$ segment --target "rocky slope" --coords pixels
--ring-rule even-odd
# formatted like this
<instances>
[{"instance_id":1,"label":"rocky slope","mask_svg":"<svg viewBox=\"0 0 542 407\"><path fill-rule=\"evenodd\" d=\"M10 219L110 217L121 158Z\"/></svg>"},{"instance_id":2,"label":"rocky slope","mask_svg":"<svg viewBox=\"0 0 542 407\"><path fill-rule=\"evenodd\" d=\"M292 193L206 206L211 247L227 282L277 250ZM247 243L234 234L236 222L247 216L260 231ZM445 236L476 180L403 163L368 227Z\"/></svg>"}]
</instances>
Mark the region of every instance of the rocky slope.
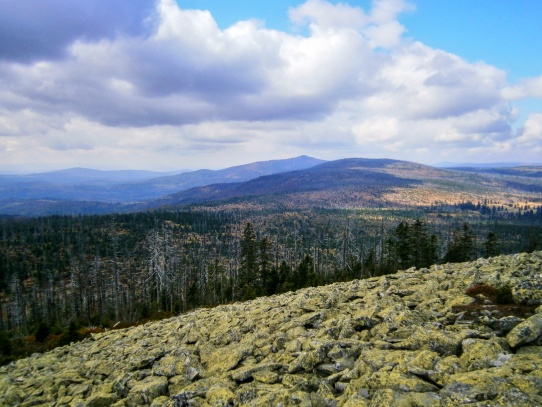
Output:
<instances>
[{"instance_id":1,"label":"rocky slope","mask_svg":"<svg viewBox=\"0 0 542 407\"><path fill-rule=\"evenodd\" d=\"M30 357L0 368L0 405L45 406L316 406L453 406L464 404L482 406L542 406L542 252L483 259L468 263L442 265L420 270L412 269L393 275L330 285L211 309L202 309L177 317L124 330L109 331L87 340ZM524 306L492 304L489 286L513 288L504 299Z\"/></svg>"}]
</instances>

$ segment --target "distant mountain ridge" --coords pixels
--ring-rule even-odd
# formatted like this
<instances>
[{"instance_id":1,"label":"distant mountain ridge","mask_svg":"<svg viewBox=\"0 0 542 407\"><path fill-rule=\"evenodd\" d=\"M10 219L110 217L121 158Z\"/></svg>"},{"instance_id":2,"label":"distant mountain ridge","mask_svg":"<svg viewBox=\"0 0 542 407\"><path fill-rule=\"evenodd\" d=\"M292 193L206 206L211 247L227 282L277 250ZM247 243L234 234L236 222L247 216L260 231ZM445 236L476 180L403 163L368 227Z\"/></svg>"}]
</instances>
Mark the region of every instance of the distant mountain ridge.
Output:
<instances>
[{"instance_id":1,"label":"distant mountain ridge","mask_svg":"<svg viewBox=\"0 0 542 407\"><path fill-rule=\"evenodd\" d=\"M538 178L542 177L542 166L531 165L531 166L503 167L469 167L449 168L461 171L482 174L490 174L506 176L518 176L525 177Z\"/></svg>"},{"instance_id":2,"label":"distant mountain ridge","mask_svg":"<svg viewBox=\"0 0 542 407\"><path fill-rule=\"evenodd\" d=\"M534 163L512 162L505 162L497 163L499 162L491 163L470 163L448 162L442 162L434 165L434 167L441 168L503 168L512 167L535 166L540 166L540 163Z\"/></svg>"},{"instance_id":3,"label":"distant mountain ridge","mask_svg":"<svg viewBox=\"0 0 542 407\"><path fill-rule=\"evenodd\" d=\"M124 204L145 201L191 188L216 183L242 182L264 175L308 168L325 161L307 156L300 156L291 159L265 161L236 166L220 170L200 170L165 176L166 173L160 173L145 171L102 171L78 168L23 176L0 175L0 213L16 214L18 207L26 207L24 214L32 213L32 199L35 205L48 208L65 205L74 207L73 201L78 201L82 207L108 207L103 203Z\"/></svg>"},{"instance_id":4,"label":"distant mountain ridge","mask_svg":"<svg viewBox=\"0 0 542 407\"><path fill-rule=\"evenodd\" d=\"M52 171L43 173L36 173L30 174L24 177L34 180L56 183L69 184L79 184L83 183L98 184L108 184L134 182L146 180L154 178L176 175L190 170L184 170L165 172L138 170L121 170L107 171L76 167L68 169Z\"/></svg>"},{"instance_id":5,"label":"distant mountain ridge","mask_svg":"<svg viewBox=\"0 0 542 407\"><path fill-rule=\"evenodd\" d=\"M13 198L0 201L0 214L9 215L36 216L55 214L96 214L148 210L206 203L216 205L254 201L261 204L271 204L301 208L321 207L336 208L391 207L429 206L435 204L456 204L467 201L479 202L491 197L504 203L510 197L529 199L534 203L542 201L542 167L525 167L494 169L443 169L406 161L387 159L350 158L333 161L324 161L303 156L292 159L254 163L216 171L202 170L143 181L117 185L100 190L109 197L117 195L125 200L104 202L97 199L57 198L21 199ZM87 193L96 193L97 189L82 185L77 192L87 188ZM66 193L74 193L72 186L56 185L65 189ZM0 185L0 189L6 189L6 185Z\"/></svg>"},{"instance_id":6,"label":"distant mountain ridge","mask_svg":"<svg viewBox=\"0 0 542 407\"><path fill-rule=\"evenodd\" d=\"M162 198L157 202L175 204L196 203L236 197L242 197L262 195L280 195L310 191L335 190L362 185L366 188L382 189L386 186L408 183L416 184L420 181L413 179L401 179L393 175L387 174L382 170L390 165L404 162L388 159L361 159L352 158L326 162L307 169L259 177L246 182L225 184L214 184L179 192L170 196Z\"/></svg>"},{"instance_id":7,"label":"distant mountain ridge","mask_svg":"<svg viewBox=\"0 0 542 407\"><path fill-rule=\"evenodd\" d=\"M173 193L201 186L223 183L243 182L251 180L261 176L276 174L292 171L307 169L325 162L326 161L303 155L295 158L280 160L261 161L243 165L231 167L221 170L208 170L204 169L186 173L180 174L176 176L164 178L158 178L138 183L137 186L148 192L156 191L153 197L166 195L163 191L168 190L168 193Z\"/></svg>"},{"instance_id":8,"label":"distant mountain ridge","mask_svg":"<svg viewBox=\"0 0 542 407\"><path fill-rule=\"evenodd\" d=\"M518 194L535 195L534 199L542 199L542 167L530 167L528 172L521 173L521 169L502 169L510 172L506 177L497 171L475 172L436 168L411 162L388 159L375 159L351 158L326 162L310 168L286 173L264 176L243 183L213 184L182 191L149 203L149 207L170 206L233 200L254 199L261 197L262 201L279 203L287 205L295 202L296 206L346 207L431 205L436 202L460 202L466 200L482 200L489 195L502 195L514 191Z\"/></svg>"}]
</instances>

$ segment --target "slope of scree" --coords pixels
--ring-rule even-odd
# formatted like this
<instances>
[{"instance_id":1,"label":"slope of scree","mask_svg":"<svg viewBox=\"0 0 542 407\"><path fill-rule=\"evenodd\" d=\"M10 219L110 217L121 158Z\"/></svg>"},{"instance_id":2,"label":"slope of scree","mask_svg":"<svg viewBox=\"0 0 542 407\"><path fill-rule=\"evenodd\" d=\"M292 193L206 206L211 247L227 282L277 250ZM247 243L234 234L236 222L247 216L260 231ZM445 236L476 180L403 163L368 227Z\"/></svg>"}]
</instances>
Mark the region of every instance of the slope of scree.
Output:
<instances>
[{"instance_id":1,"label":"slope of scree","mask_svg":"<svg viewBox=\"0 0 542 407\"><path fill-rule=\"evenodd\" d=\"M81 342L29 357L0 368L0 405L45 406L412 406L453 406L465 404L483 406L542 406L542 251L480 260L467 263L441 265L422 270L410 269L397 274L307 289L241 303L200 310L166 320L123 330L108 331ZM473 287L511 287L512 302L524 304L521 316L514 315L514 305L495 305L481 293L472 298Z\"/></svg>"}]
</instances>

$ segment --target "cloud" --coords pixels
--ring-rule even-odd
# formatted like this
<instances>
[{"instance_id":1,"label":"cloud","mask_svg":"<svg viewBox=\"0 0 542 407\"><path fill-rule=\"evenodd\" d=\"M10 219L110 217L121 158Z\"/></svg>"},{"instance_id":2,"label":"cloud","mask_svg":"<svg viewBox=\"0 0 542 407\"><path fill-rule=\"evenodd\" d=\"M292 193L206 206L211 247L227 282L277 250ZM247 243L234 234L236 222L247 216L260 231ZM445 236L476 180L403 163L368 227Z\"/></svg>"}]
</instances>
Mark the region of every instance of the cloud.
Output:
<instances>
[{"instance_id":1,"label":"cloud","mask_svg":"<svg viewBox=\"0 0 542 407\"><path fill-rule=\"evenodd\" d=\"M370 18L362 9L353 7L346 4L339 3L335 5L322 0L309 0L300 6L289 9L289 16L291 21L299 26L303 26L309 24L313 30L322 30L338 28L341 29L352 29L356 30L369 23Z\"/></svg>"},{"instance_id":2,"label":"cloud","mask_svg":"<svg viewBox=\"0 0 542 407\"><path fill-rule=\"evenodd\" d=\"M365 79L375 67L366 40L347 30L307 37L297 37L260 27L254 22L241 22L223 31L219 30L209 12L194 10L181 10L172 0L162 0L154 16L156 31L146 38L134 37L103 38L98 41L78 40L71 44L68 59L35 63L30 65L12 64L3 67L2 77L14 79L4 84L11 95L21 96L15 108L38 105L71 112L110 126L186 124L210 120L247 120L308 119L320 117L332 111L336 102L351 92L357 93L367 87Z\"/></svg>"},{"instance_id":3,"label":"cloud","mask_svg":"<svg viewBox=\"0 0 542 407\"><path fill-rule=\"evenodd\" d=\"M309 0L303 4L289 10L289 15L292 22L299 26L308 25L313 35L338 31L350 30L355 31L365 39L372 48L389 48L399 44L404 28L397 20L397 16L406 11L410 11L414 9L413 5L403 0L378 0L373 2L373 8L369 14L359 7L354 7L341 3L334 5L322 0Z\"/></svg>"},{"instance_id":4,"label":"cloud","mask_svg":"<svg viewBox=\"0 0 542 407\"><path fill-rule=\"evenodd\" d=\"M0 60L27 62L42 60L56 59L65 56L67 49L73 42L79 39L89 41L99 40L103 38L114 38L120 35L143 35L147 29L146 18L152 10L153 2L146 0L118 0L112 1L88 0L82 1L60 0L29 0L11 1L3 1L0 17Z\"/></svg>"},{"instance_id":5,"label":"cloud","mask_svg":"<svg viewBox=\"0 0 542 407\"><path fill-rule=\"evenodd\" d=\"M531 114L525 123L522 127L519 132L519 136L517 139L517 143L524 146L535 148L538 152L542 152L542 114Z\"/></svg>"},{"instance_id":6,"label":"cloud","mask_svg":"<svg viewBox=\"0 0 542 407\"><path fill-rule=\"evenodd\" d=\"M432 49L418 42L406 44L389 58L387 62L381 66L381 70L377 79L381 82L380 91L365 101L366 108L380 112L387 110L410 119L429 119L444 118L452 116L457 117L478 109L490 109L503 102L499 93L501 88L505 83L505 75L503 71L482 63L471 64L454 55L438 50Z\"/></svg>"},{"instance_id":7,"label":"cloud","mask_svg":"<svg viewBox=\"0 0 542 407\"><path fill-rule=\"evenodd\" d=\"M91 166L100 159L117 165L180 168L200 168L204 159L222 165L308 153L325 158L352 156L388 156L431 161L461 151L482 154L503 153L530 145L537 140L539 116L532 116L518 132L511 127L518 116L509 101L529 97L540 97L541 79L536 77L509 86L505 72L485 63L470 63L457 56L404 37L405 28L397 21L400 14L414 10L410 3L400 0L377 0L369 11L343 3L332 4L322 0L310 0L288 11L293 23L309 29L305 35L268 29L260 21L243 21L221 30L209 11L181 9L174 0L146 1L120 0L113 2L51 0L47 7L37 0L11 1L0 19L0 160L34 160L38 150L43 160L86 161ZM15 48L5 37L21 45ZM186 164L180 165L178 157L184 157ZM10 156L1 153L9 148Z\"/></svg>"},{"instance_id":8,"label":"cloud","mask_svg":"<svg viewBox=\"0 0 542 407\"><path fill-rule=\"evenodd\" d=\"M541 77L522 79L518 84L510 86L504 87L502 91L502 95L504 99L509 100L513 100L529 98L542 98L542 75Z\"/></svg>"}]
</instances>

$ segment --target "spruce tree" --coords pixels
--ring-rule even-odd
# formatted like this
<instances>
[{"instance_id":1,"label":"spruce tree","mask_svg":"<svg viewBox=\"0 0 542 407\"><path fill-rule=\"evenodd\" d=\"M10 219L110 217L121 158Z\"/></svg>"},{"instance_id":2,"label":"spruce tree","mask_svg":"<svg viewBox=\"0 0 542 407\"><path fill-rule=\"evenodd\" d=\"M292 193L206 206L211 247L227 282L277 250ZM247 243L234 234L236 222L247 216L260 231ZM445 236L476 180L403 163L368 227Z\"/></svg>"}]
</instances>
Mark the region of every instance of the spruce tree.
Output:
<instances>
[{"instance_id":1,"label":"spruce tree","mask_svg":"<svg viewBox=\"0 0 542 407\"><path fill-rule=\"evenodd\" d=\"M405 269L411 267L411 256L412 252L410 234L410 228L408 223L401 222L397 227L394 233L395 239L394 249L398 260L398 266Z\"/></svg>"},{"instance_id":2,"label":"spruce tree","mask_svg":"<svg viewBox=\"0 0 542 407\"><path fill-rule=\"evenodd\" d=\"M427 228L427 224L418 218L411 226L405 222L399 223L388 242L388 250L391 264L395 262L398 269L406 269L414 266L418 268L424 267L428 267L438 262L438 239L436 235L429 235Z\"/></svg>"},{"instance_id":3,"label":"spruce tree","mask_svg":"<svg viewBox=\"0 0 542 407\"><path fill-rule=\"evenodd\" d=\"M241 255L238 282L241 295L241 299L245 300L255 298L261 286L261 282L259 276L258 257L257 236L251 223L247 223L243 232L241 243Z\"/></svg>"},{"instance_id":4,"label":"spruce tree","mask_svg":"<svg viewBox=\"0 0 542 407\"><path fill-rule=\"evenodd\" d=\"M455 229L452 239L449 245L446 253L444 259L445 262L463 262L472 260L475 254L474 235L469 225L465 223L461 229Z\"/></svg>"},{"instance_id":5,"label":"spruce tree","mask_svg":"<svg viewBox=\"0 0 542 407\"><path fill-rule=\"evenodd\" d=\"M490 231L487 235L487 238L484 244L484 256L487 257L492 257L496 256L500 254L500 251L498 239L495 233Z\"/></svg>"},{"instance_id":6,"label":"spruce tree","mask_svg":"<svg viewBox=\"0 0 542 407\"><path fill-rule=\"evenodd\" d=\"M260 240L258 244L259 254L259 265L258 269L259 279L258 295L269 295L274 294L274 290L276 289L276 281L272 281L276 278L272 275L271 270L270 245L269 238L265 237Z\"/></svg>"}]
</instances>

